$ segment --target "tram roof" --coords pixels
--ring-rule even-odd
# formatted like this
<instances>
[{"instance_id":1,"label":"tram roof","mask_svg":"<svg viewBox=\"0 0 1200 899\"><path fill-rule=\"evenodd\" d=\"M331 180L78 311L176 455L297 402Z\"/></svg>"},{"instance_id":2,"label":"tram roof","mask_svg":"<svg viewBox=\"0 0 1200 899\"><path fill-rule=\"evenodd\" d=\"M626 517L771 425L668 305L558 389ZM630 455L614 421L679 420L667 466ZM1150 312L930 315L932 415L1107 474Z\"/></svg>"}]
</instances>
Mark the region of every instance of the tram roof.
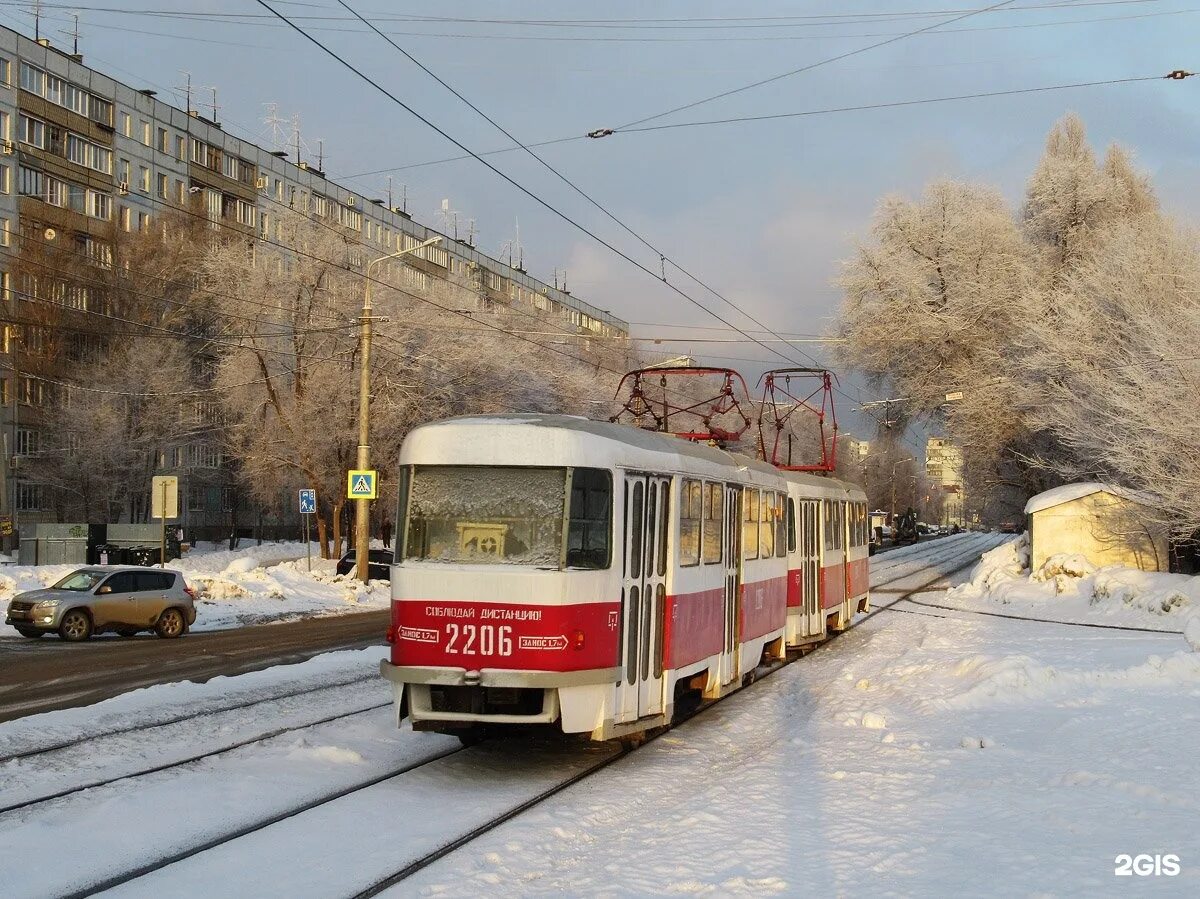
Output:
<instances>
[{"instance_id":1,"label":"tram roof","mask_svg":"<svg viewBox=\"0 0 1200 899\"><path fill-rule=\"evenodd\" d=\"M490 415L464 416L441 420L419 426L412 433L435 429L520 426L572 432L622 444L646 451L699 459L713 464L734 465L782 477L790 481L815 487L839 488L861 494L861 487L835 478L802 472L786 471L749 456L655 431L573 415L534 413L503 413Z\"/></svg>"}]
</instances>

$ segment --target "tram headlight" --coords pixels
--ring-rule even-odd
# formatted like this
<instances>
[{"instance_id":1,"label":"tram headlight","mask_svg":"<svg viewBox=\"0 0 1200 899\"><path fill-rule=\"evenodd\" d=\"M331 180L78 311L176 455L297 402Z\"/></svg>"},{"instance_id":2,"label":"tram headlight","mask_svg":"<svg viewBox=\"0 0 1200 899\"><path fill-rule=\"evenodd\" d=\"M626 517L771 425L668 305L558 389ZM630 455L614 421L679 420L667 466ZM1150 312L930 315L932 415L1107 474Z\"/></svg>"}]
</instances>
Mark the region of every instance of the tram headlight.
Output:
<instances>
[{"instance_id":1,"label":"tram headlight","mask_svg":"<svg viewBox=\"0 0 1200 899\"><path fill-rule=\"evenodd\" d=\"M576 650L581 650L584 648L585 640L584 632L577 628L571 635L571 645Z\"/></svg>"}]
</instances>

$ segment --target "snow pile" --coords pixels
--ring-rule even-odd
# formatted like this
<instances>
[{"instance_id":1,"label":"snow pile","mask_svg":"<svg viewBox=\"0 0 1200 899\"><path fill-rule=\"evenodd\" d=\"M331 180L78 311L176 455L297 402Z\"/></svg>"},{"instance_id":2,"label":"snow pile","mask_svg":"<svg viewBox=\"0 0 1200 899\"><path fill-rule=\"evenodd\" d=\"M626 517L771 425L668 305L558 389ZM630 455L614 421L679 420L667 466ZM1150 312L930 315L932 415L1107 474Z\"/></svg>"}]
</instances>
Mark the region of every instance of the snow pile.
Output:
<instances>
[{"instance_id":1,"label":"snow pile","mask_svg":"<svg viewBox=\"0 0 1200 899\"><path fill-rule=\"evenodd\" d=\"M1030 572L1028 537L1024 536L984 554L973 571L970 581L949 591L946 599L965 608L979 608L981 604L997 603L1012 607L1005 612L1028 613L1031 617L1048 615L1058 620L1137 626L1184 631L1193 627L1200 643L1200 577L1146 571L1120 566L1097 567L1079 554L1056 554L1035 571Z\"/></svg>"},{"instance_id":2,"label":"snow pile","mask_svg":"<svg viewBox=\"0 0 1200 899\"><path fill-rule=\"evenodd\" d=\"M307 570L304 543L295 542L257 544L238 550L202 551L168 563L168 567L182 572L189 586L197 591L197 619L192 630L212 630L315 615L335 614L386 608L390 600L390 585L385 581L372 581L366 586L356 579L335 574L335 560L321 560L314 549L311 572ZM15 594L52 585L80 565L52 565L30 566L11 565L0 569L0 604L5 605ZM0 636L17 636L12 628L0 623Z\"/></svg>"},{"instance_id":3,"label":"snow pile","mask_svg":"<svg viewBox=\"0 0 1200 899\"><path fill-rule=\"evenodd\" d=\"M958 682L946 692L950 695L935 701L934 705L946 708L982 708L998 703L1022 703L1032 700L1057 700L1082 695L1095 698L1098 691L1108 689L1196 689L1200 684L1200 654L1183 650L1167 655L1151 655L1143 661L1121 667L1070 668L1040 663L1022 653L1002 657L976 656L964 659L951 669L951 676Z\"/></svg>"}]
</instances>

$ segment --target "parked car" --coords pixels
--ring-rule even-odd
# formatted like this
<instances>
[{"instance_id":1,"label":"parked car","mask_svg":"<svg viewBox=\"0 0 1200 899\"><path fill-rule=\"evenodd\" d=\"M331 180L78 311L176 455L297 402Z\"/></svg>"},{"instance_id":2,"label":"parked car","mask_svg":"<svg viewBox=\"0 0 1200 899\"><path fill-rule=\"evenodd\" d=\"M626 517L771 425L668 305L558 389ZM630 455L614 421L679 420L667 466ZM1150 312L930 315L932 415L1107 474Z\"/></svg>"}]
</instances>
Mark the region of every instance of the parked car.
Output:
<instances>
[{"instance_id":1,"label":"parked car","mask_svg":"<svg viewBox=\"0 0 1200 899\"><path fill-rule=\"evenodd\" d=\"M390 567L393 563L393 554L391 550L377 549L370 549L368 558L369 580L390 580ZM356 551L352 549L340 558L336 567L336 572L341 575L347 575L356 568Z\"/></svg>"},{"instance_id":2,"label":"parked car","mask_svg":"<svg viewBox=\"0 0 1200 899\"><path fill-rule=\"evenodd\" d=\"M15 596L8 605L6 622L24 636L32 638L55 632L64 640L74 642L86 640L94 634L110 630L128 638L143 630L152 630L164 639L181 637L195 621L195 591L187 585L181 573L157 568L116 566L90 566L72 572L49 588L25 592Z\"/></svg>"}]
</instances>

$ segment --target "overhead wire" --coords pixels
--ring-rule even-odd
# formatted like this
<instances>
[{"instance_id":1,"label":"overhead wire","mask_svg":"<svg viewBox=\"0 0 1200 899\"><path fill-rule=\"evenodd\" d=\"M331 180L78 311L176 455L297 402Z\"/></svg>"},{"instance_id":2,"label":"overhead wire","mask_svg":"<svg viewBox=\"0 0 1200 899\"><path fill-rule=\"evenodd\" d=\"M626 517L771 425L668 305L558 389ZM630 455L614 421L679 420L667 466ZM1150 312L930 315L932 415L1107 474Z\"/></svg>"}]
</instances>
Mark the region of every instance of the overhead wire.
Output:
<instances>
[{"instance_id":1,"label":"overhead wire","mask_svg":"<svg viewBox=\"0 0 1200 899\"><path fill-rule=\"evenodd\" d=\"M983 8L972 10L877 42L794 68L790 70L715 94L625 123L614 130L627 129L711 102L741 93L868 52L972 17L990 12L1011 5L1015 0L1003 0Z\"/></svg>"},{"instance_id":2,"label":"overhead wire","mask_svg":"<svg viewBox=\"0 0 1200 899\"><path fill-rule=\"evenodd\" d=\"M522 143L506 129L413 56L381 32L343 0L336 0L342 7L348 10L379 35L388 43L531 156L573 190L653 252L657 252L663 266L668 260L664 253L635 231L582 189ZM652 272L614 246L580 225L502 172L393 96L394 101L474 157L492 171L589 236L652 276ZM669 287L692 303L753 342L792 363L796 361L735 325L698 301L667 280L664 273L661 280ZM772 335L776 333L753 316L746 312L691 272L670 259L673 267ZM388 92L335 53L294 25L297 31L367 81L389 96ZM801 354L818 366L823 366L815 357L801 350ZM834 391L853 401L849 394L834 385ZM262 0L256 0L265 8L272 8ZM281 19L288 21L286 17L276 12Z\"/></svg>"}]
</instances>

